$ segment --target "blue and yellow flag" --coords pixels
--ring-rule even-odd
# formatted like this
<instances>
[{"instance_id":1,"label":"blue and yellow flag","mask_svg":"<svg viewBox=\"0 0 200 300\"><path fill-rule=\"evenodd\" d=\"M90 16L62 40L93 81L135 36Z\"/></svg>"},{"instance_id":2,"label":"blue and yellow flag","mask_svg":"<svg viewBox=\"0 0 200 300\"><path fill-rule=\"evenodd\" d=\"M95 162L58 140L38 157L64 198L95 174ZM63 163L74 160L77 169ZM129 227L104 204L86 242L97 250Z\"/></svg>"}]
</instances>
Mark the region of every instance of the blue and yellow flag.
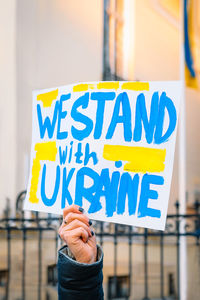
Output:
<instances>
[{"instance_id":1,"label":"blue and yellow flag","mask_svg":"<svg viewBox=\"0 0 200 300\"><path fill-rule=\"evenodd\" d=\"M195 46L194 25L195 21L194 16L194 1L192 0L184 0L184 38L185 58L185 76L186 86L193 88L199 88L199 85L197 76L197 72L195 69L195 65L194 50Z\"/></svg>"}]
</instances>

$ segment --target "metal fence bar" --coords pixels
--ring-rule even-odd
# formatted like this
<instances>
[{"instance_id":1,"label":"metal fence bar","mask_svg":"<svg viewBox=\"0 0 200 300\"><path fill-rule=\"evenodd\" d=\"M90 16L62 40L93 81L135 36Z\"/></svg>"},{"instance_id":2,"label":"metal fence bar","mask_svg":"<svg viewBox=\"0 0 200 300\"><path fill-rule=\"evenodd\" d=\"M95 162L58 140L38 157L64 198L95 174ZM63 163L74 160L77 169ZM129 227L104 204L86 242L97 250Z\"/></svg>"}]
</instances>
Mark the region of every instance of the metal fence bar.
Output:
<instances>
[{"instance_id":1,"label":"metal fence bar","mask_svg":"<svg viewBox=\"0 0 200 300\"><path fill-rule=\"evenodd\" d=\"M176 291L176 299L179 300L179 294L180 276L179 272L180 256L179 250L180 244L180 237L183 236L193 237L195 242L194 245L199 246L200 230L200 218L199 205L197 208L195 213L188 215L179 215L179 206L177 202L176 207L176 214L168 216L167 226L165 232L142 230L134 231L131 226L130 228L120 226L116 224L112 230L113 226L104 226L104 222L94 222L94 228L96 224L96 235L99 239L100 244L103 245L109 236L113 241L114 251L113 256L114 264L112 284L116 298L120 285L120 280L118 281L117 273L118 269L118 248L121 238L126 239L128 247L128 269L129 287L127 284L129 296L132 292L132 275L134 271L133 268L133 239L143 243L144 247L144 298L145 300L150 299L148 268L149 258L148 251L151 241L150 237L157 237L156 243L159 247L160 253L159 268L160 266L160 289L159 294L161 299L166 299L167 295L164 290L165 284L165 261L164 257L165 245L165 239L168 237L175 237L173 244L176 248ZM28 231L30 231L38 233L38 279L36 288L38 292L38 300L42 299L43 288L42 279L43 262L42 257L42 242L45 237L42 231L54 231L55 235L53 235L52 239L55 243L56 259L57 257L57 248L58 240L57 229L59 225L59 218L40 218L37 214L35 219L15 218L8 218L0 219L0 231L6 232L7 244L7 264L8 276L5 288L6 300L10 299L11 286L10 286L12 262L11 250L12 240L15 236L15 232L22 232L22 241L23 245L22 252L23 257L22 262L21 299L25 300L27 295L26 278L26 271ZM187 225L184 234L181 233L180 226L183 219L185 219ZM25 222L30 223L29 227L25 226ZM58 221L56 222L52 223L52 221Z\"/></svg>"},{"instance_id":2,"label":"metal fence bar","mask_svg":"<svg viewBox=\"0 0 200 300\"><path fill-rule=\"evenodd\" d=\"M102 248L103 244L103 222L101 222L100 225L100 245Z\"/></svg>"},{"instance_id":3,"label":"metal fence bar","mask_svg":"<svg viewBox=\"0 0 200 300\"><path fill-rule=\"evenodd\" d=\"M144 296L143 300L149 300L148 295L148 255L147 251L148 243L148 229L145 228L144 235L144 276L145 274L144 279L145 280L144 287L144 292L145 296Z\"/></svg>"},{"instance_id":4,"label":"metal fence bar","mask_svg":"<svg viewBox=\"0 0 200 300\"><path fill-rule=\"evenodd\" d=\"M11 234L9 226L7 229L7 263L8 275L7 279L6 292L6 300L9 300L9 293L10 281L10 277L11 255Z\"/></svg>"},{"instance_id":5,"label":"metal fence bar","mask_svg":"<svg viewBox=\"0 0 200 300\"><path fill-rule=\"evenodd\" d=\"M118 225L116 224L115 223L114 239L114 283L115 297L117 297L117 233Z\"/></svg>"},{"instance_id":6,"label":"metal fence bar","mask_svg":"<svg viewBox=\"0 0 200 300\"><path fill-rule=\"evenodd\" d=\"M161 232L160 237L160 289L161 299L165 300L164 293L164 254L163 239L163 232Z\"/></svg>"},{"instance_id":7,"label":"metal fence bar","mask_svg":"<svg viewBox=\"0 0 200 300\"><path fill-rule=\"evenodd\" d=\"M41 248L42 240L42 230L39 230L38 248L38 300L41 300L41 293L42 277L42 246Z\"/></svg>"},{"instance_id":8,"label":"metal fence bar","mask_svg":"<svg viewBox=\"0 0 200 300\"><path fill-rule=\"evenodd\" d=\"M57 233L55 230L55 262L57 260L57 256L58 246L58 240L59 238Z\"/></svg>"},{"instance_id":9,"label":"metal fence bar","mask_svg":"<svg viewBox=\"0 0 200 300\"><path fill-rule=\"evenodd\" d=\"M25 289L26 285L25 277L26 267L26 237L27 239L26 235L26 231L23 227L23 254L22 269L22 299L25 300L26 298L26 293Z\"/></svg>"},{"instance_id":10,"label":"metal fence bar","mask_svg":"<svg viewBox=\"0 0 200 300\"><path fill-rule=\"evenodd\" d=\"M132 228L133 227L129 226L129 297L131 296L132 288Z\"/></svg>"},{"instance_id":11,"label":"metal fence bar","mask_svg":"<svg viewBox=\"0 0 200 300\"><path fill-rule=\"evenodd\" d=\"M177 300L181 299L180 298L179 292L180 290L180 269L179 265L180 261L180 228L179 211L179 204L180 203L176 202L176 246L177 254L176 252L177 260Z\"/></svg>"}]
</instances>

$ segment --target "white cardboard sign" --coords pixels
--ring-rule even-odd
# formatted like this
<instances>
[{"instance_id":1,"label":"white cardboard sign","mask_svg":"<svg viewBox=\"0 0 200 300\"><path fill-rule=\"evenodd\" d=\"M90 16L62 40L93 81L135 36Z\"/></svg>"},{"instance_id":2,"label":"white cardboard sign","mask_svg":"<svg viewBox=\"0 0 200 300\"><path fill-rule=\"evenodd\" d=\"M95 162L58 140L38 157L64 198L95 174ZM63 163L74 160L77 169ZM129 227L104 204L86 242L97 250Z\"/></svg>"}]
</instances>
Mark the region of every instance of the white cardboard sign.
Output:
<instances>
[{"instance_id":1,"label":"white cardboard sign","mask_svg":"<svg viewBox=\"0 0 200 300\"><path fill-rule=\"evenodd\" d=\"M91 219L132 225L155 229L164 230L166 219L173 165L179 106L182 85L178 80L169 82L94 82L69 85L47 90L33 91L32 143L29 182L24 208L30 210L61 214L64 207L72 204L76 204L84 208Z\"/></svg>"}]
</instances>

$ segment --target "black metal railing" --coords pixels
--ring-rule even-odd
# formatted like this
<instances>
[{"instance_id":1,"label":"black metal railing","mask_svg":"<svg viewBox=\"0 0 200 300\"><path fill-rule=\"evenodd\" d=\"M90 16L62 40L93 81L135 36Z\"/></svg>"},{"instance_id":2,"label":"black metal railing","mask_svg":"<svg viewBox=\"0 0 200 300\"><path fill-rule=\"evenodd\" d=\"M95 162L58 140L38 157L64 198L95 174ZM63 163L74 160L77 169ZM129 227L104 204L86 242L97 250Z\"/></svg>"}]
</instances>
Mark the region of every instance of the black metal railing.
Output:
<instances>
[{"instance_id":1,"label":"black metal railing","mask_svg":"<svg viewBox=\"0 0 200 300\"><path fill-rule=\"evenodd\" d=\"M109 252L110 257L113 257L113 274L109 277L107 294L109 299L113 299L124 293L123 299L132 299L134 278L134 272L133 263L136 259L133 254L133 246L139 243L143 248L143 256L144 260L143 265L143 294L140 299L151 299L151 294L149 290L150 283L149 274L149 263L150 261L149 250L152 244L156 244L159 249L159 276L160 280L159 295L159 299L163 299L171 293L174 299L179 299L180 276L179 272L180 256L180 240L182 236L192 239L194 246L199 248L200 242L200 205L197 200L194 206L193 213L184 215L179 214L179 203L175 203L176 209L175 214L168 215L165 232L138 228L116 224L99 222L93 222L98 242L103 247L108 242L113 244L113 254ZM31 218L25 218L24 212L18 213L18 217L14 218L7 217L0 219L0 241L2 245L0 249L1 264L4 259L4 267L0 268L0 290L2 299L28 299L29 289L27 283L27 268L30 263L30 259L26 258L29 252L27 248L30 242L34 243L37 256L37 261L31 262L35 267L37 264L37 281L35 285L35 299L41 300L45 298L45 286L51 284L55 287L56 281L56 261L58 244L61 243L57 231L62 219L51 215L43 216L44 214L35 213ZM173 246L176 252L176 266L174 266L176 272L173 274L169 273L169 292L166 293L165 259L164 252L168 238L173 238ZM16 298L13 298L13 288L12 272L14 260L12 245L16 239L23 248L18 258L21 262L21 269L18 271L21 278L21 288L18 287L18 296L16 293ZM128 251L127 263L128 265L127 276L118 276L117 272L118 268L118 248L121 242L126 243ZM51 263L45 261L43 254L45 248L44 244L49 244L46 247L51 247ZM184 221L185 230L181 232L181 226ZM48 277L44 279L44 267ZM4 242L4 257L1 252L3 247ZM200 266L200 255L199 257L199 268ZM120 290L122 284L124 289Z\"/></svg>"}]
</instances>

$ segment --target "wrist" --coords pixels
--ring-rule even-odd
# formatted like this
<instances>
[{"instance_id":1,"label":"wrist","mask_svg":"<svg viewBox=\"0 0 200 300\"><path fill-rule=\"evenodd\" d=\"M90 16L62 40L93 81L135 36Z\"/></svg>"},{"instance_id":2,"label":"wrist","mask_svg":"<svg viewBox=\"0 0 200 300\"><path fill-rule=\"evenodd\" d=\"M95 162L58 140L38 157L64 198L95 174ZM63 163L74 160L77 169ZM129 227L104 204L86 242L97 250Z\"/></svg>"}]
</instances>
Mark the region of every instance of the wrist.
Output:
<instances>
[{"instance_id":1,"label":"wrist","mask_svg":"<svg viewBox=\"0 0 200 300\"><path fill-rule=\"evenodd\" d=\"M75 260L80 263L88 264L92 264L96 262L97 260L97 256L95 252L95 255L89 256L88 257L84 256L78 256L80 255L75 256Z\"/></svg>"},{"instance_id":2,"label":"wrist","mask_svg":"<svg viewBox=\"0 0 200 300\"><path fill-rule=\"evenodd\" d=\"M66 254L71 258L76 261L80 263L91 264L97 261L97 250L96 250L94 255L90 257L88 257L81 255L81 256L72 252L68 246L66 249Z\"/></svg>"}]
</instances>

